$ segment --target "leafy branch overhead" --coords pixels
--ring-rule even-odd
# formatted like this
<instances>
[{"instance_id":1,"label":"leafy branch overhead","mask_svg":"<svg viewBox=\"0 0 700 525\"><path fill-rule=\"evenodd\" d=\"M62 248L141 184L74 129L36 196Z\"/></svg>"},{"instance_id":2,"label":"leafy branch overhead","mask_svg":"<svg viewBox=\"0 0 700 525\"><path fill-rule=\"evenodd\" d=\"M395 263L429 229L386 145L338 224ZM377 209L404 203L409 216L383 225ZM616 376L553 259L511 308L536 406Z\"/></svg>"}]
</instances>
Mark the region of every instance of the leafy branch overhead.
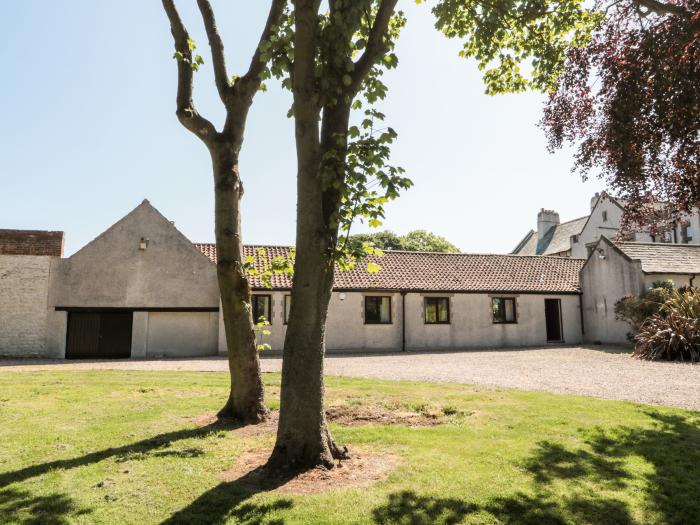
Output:
<instances>
[{"instance_id":1,"label":"leafy branch overhead","mask_svg":"<svg viewBox=\"0 0 700 525\"><path fill-rule=\"evenodd\" d=\"M574 168L584 179L593 174L606 181L612 193L627 201L625 216L626 226L644 223L650 215L659 212L658 203L666 204L661 213L678 218L700 204L700 16L700 2L695 0L599 0L592 2L577 0L440 0L433 7L439 29L449 37L464 40L462 56L475 59L483 71L487 93L494 94L535 89L549 94L542 122L551 150L570 145L577 147Z\"/></svg>"},{"instance_id":2,"label":"leafy branch overhead","mask_svg":"<svg viewBox=\"0 0 700 525\"><path fill-rule=\"evenodd\" d=\"M365 0L354 2L334 2L336 10L342 9L342 16L335 16L329 11L318 16L319 45L316 52L315 92L318 106L332 107L350 103L355 123L331 136L331 140L336 141L326 148L322 161L321 179L323 190L333 193L340 205L332 218L344 236L332 256L342 267L351 267L358 258L377 254L369 247L349 246L346 241L352 226L357 220L366 221L373 227L380 226L385 216L385 204L399 196L400 191L411 187L412 183L404 174L404 169L390 164L390 149L397 137L395 129L383 125L385 115L376 109L376 104L387 96L387 88L382 79L384 71L398 66L398 59L394 52L395 43L406 20L402 12L393 13L380 3ZM294 12L286 12L271 41L261 44L262 57L269 62L262 78L279 78L284 88L291 90L293 85L294 38ZM380 16L389 16L386 33L380 36L372 29ZM382 55L379 60L372 61L367 58L375 53L375 49L381 49ZM375 270L375 264L370 263L369 270ZM295 115L292 107L287 116Z\"/></svg>"},{"instance_id":3,"label":"leafy branch overhead","mask_svg":"<svg viewBox=\"0 0 700 525\"><path fill-rule=\"evenodd\" d=\"M475 59L483 75L487 93L492 94L524 91L528 89L551 91L556 86L556 80L563 70L568 48L584 46L590 40L591 32L602 22L603 14L597 10L588 8L592 3L581 0L440 0L432 10L437 19L436 27L450 38L458 38L464 41L461 56Z\"/></svg>"}]
</instances>

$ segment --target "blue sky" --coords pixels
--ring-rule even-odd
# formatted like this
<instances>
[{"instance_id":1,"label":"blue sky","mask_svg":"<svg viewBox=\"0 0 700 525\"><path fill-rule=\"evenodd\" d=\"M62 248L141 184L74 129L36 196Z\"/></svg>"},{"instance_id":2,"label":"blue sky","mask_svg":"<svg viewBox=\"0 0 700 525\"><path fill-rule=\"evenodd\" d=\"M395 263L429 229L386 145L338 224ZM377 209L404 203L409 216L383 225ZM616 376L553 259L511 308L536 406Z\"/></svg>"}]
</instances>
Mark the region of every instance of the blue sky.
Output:
<instances>
[{"instance_id":1,"label":"blue sky","mask_svg":"<svg viewBox=\"0 0 700 525\"><path fill-rule=\"evenodd\" d=\"M174 112L176 70L169 27L159 1L25 0L0 2L0 27L5 43L0 48L0 99L3 103L0 131L0 228L57 229L66 231L66 254L75 252L147 197L193 241L213 241L213 190L209 156L203 145L177 122ZM420 228L442 234L466 252L507 253L534 224L540 207L557 209L563 221L587 214L590 196L603 187L600 181L583 182L570 172L573 154L569 150L548 154L543 133L537 126L544 97L538 94L486 97L476 65L458 57L459 42L447 40L435 30L428 7L403 0L408 22L398 46L399 67L385 75L390 95L381 107L400 136L393 150L393 163L403 166L416 185L389 207L385 227L401 233ZM296 202L293 122L285 117L291 101L289 94L270 84L270 92L258 94L250 114L241 161L245 189L243 229L246 243L293 244ZM247 64L267 12L268 1L213 1L225 44L230 74L240 74ZM206 63L195 79L195 101L200 112L219 125L224 115L213 85L207 45L194 0L179 0L178 5Z\"/></svg>"}]
</instances>

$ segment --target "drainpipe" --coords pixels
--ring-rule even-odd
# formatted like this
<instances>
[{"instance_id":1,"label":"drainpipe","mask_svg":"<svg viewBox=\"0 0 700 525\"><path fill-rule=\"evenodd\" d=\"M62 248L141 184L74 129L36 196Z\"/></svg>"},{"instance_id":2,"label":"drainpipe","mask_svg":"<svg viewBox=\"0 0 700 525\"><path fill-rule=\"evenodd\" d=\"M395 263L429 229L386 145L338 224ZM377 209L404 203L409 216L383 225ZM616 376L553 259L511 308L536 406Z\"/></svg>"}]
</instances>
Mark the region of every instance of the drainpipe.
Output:
<instances>
[{"instance_id":1,"label":"drainpipe","mask_svg":"<svg viewBox=\"0 0 700 525\"><path fill-rule=\"evenodd\" d=\"M580 317L581 328L582 332L582 336L586 335L585 334L585 330L584 315L583 307L582 292L579 296Z\"/></svg>"},{"instance_id":2,"label":"drainpipe","mask_svg":"<svg viewBox=\"0 0 700 525\"><path fill-rule=\"evenodd\" d=\"M402 342L401 351L406 353L406 319L405 315L406 311L405 307L406 293L405 291L401 292L402 302L402 313L401 317L402 321Z\"/></svg>"}]
</instances>

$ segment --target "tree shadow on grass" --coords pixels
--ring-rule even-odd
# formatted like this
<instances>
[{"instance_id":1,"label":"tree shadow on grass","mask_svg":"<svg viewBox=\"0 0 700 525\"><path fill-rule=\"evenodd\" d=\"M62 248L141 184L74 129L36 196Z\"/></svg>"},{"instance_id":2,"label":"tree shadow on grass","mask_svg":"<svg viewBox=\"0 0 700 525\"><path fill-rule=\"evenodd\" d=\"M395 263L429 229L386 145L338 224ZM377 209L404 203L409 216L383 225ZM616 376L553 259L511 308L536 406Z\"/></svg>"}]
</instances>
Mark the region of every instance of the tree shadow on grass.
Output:
<instances>
[{"instance_id":1,"label":"tree shadow on grass","mask_svg":"<svg viewBox=\"0 0 700 525\"><path fill-rule=\"evenodd\" d=\"M533 479L533 491L491 498L479 506L468 503L468 499L436 498L405 492L390 494L387 503L375 509L372 515L377 525L420 525L434 523L444 525L459 523L469 514L484 514L484 520L494 519L505 525L563 525L572 523L618 525L641 523L687 524L700 523L700 499L697 495L700 484L700 417L696 415L675 415L651 410L646 413L652 421L651 427L635 427L621 426L605 429L581 430L585 445L575 448L568 448L561 444L547 441L539 443L534 453L522 464ZM639 492L644 495L635 502L623 497ZM646 465L640 465L638 459L643 459Z\"/></svg>"},{"instance_id":2,"label":"tree shadow on grass","mask_svg":"<svg viewBox=\"0 0 700 525\"><path fill-rule=\"evenodd\" d=\"M270 514L283 510L291 509L293 504L290 499L282 498L269 502L254 503L246 501L258 493L273 490L291 480L297 473L276 473L272 474L262 465L233 481L221 483L202 494L188 505L163 521L160 525L205 525L222 524L229 520L236 524L255 525L282 525L285 521L281 518L270 519Z\"/></svg>"},{"instance_id":3,"label":"tree shadow on grass","mask_svg":"<svg viewBox=\"0 0 700 525\"><path fill-rule=\"evenodd\" d=\"M454 525L460 523L466 515L478 510L476 506L467 504L461 500L453 498L437 498L417 495L414 491L402 491L402 492L390 494L387 503L374 509L372 514L375 523L379 525L390 525L394 524L409 525Z\"/></svg>"},{"instance_id":4,"label":"tree shadow on grass","mask_svg":"<svg viewBox=\"0 0 700 525\"><path fill-rule=\"evenodd\" d=\"M35 524L60 525L70 522L69 516L85 514L90 511L77 509L72 499L64 495L36 496L26 491L7 487L11 484L23 482L50 472L71 469L97 463L112 458L118 461L142 460L150 456L164 457L171 456L190 458L200 456L204 451L199 447L190 447L179 449L168 448L176 442L193 438L202 438L228 430L234 430L242 426L236 423L225 421L218 421L206 426L163 433L128 445L108 448L72 458L56 460L29 466L13 471L0 473L0 523L15 522L31 525ZM249 508L247 514L252 516L253 509ZM30 518L20 518L28 514Z\"/></svg>"},{"instance_id":5,"label":"tree shadow on grass","mask_svg":"<svg viewBox=\"0 0 700 525\"><path fill-rule=\"evenodd\" d=\"M178 450L168 449L174 442L194 438L202 438L227 430L233 430L242 426L234 423L217 421L209 425L195 428L179 430L165 433L127 445L108 448L73 458L56 460L44 463L28 466L18 470L0 473L0 487L19 482L56 470L66 470L96 463L113 457L117 462L144 459L150 455L163 456L197 457L201 451L197 446Z\"/></svg>"},{"instance_id":6,"label":"tree shadow on grass","mask_svg":"<svg viewBox=\"0 0 700 525\"><path fill-rule=\"evenodd\" d=\"M89 514L90 510L78 509L72 499L62 494L52 494L44 496L36 496L26 491L9 488L0 489L0 523L16 523L26 525L66 525L72 522L71 518Z\"/></svg>"}]
</instances>

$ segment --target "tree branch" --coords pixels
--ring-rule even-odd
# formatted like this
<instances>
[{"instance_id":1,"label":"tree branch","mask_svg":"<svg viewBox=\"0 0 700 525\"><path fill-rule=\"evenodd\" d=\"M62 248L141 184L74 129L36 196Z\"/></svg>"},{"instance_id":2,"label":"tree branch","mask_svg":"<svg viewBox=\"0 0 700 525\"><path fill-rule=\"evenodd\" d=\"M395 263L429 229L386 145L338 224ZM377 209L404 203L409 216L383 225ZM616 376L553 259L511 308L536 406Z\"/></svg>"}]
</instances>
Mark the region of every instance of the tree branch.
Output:
<instances>
[{"instance_id":1,"label":"tree branch","mask_svg":"<svg viewBox=\"0 0 700 525\"><path fill-rule=\"evenodd\" d=\"M192 52L189 47L189 35L180 17L173 0L162 0L163 6L169 20L174 41L176 53L181 54L177 60L178 72L178 83L176 101L176 115L183 126L197 136L208 145L215 137L217 133L212 123L197 112L192 99L193 85Z\"/></svg>"},{"instance_id":2,"label":"tree branch","mask_svg":"<svg viewBox=\"0 0 700 525\"><path fill-rule=\"evenodd\" d=\"M366 77L371 69L387 50L388 46L386 39L385 40L390 20L393 15L397 0L382 0L378 10L368 38L366 49L356 63L352 75L352 81L350 85L350 89L353 93L357 93Z\"/></svg>"},{"instance_id":3,"label":"tree branch","mask_svg":"<svg viewBox=\"0 0 700 525\"><path fill-rule=\"evenodd\" d=\"M279 24L284 8L286 4L286 0L273 0L270 9L266 23L250 63L248 71L240 80L241 89L249 96L253 95L260 87L262 81L261 76L265 68L265 63L261 58L262 52L260 48L262 43L268 41L272 35L272 28Z\"/></svg>"},{"instance_id":4,"label":"tree branch","mask_svg":"<svg viewBox=\"0 0 700 525\"><path fill-rule=\"evenodd\" d=\"M231 93L231 88L226 68L223 42L218 32L214 13L209 0L196 0L205 26L211 52L216 86L220 97L225 106L228 102L229 96Z\"/></svg>"},{"instance_id":5,"label":"tree branch","mask_svg":"<svg viewBox=\"0 0 700 525\"><path fill-rule=\"evenodd\" d=\"M295 8L294 60L292 66L294 102L296 107L302 100L307 103L317 102L316 87L316 53L318 14L321 0L292 0Z\"/></svg>"}]
</instances>

